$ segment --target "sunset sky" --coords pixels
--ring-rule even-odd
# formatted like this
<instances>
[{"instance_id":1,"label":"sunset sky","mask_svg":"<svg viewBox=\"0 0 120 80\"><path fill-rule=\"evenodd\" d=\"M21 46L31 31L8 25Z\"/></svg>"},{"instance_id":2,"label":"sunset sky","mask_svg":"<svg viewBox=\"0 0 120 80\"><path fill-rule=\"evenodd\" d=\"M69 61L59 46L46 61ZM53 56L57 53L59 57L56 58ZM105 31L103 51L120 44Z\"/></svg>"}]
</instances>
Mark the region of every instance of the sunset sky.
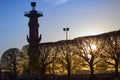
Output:
<instances>
[{"instance_id":1,"label":"sunset sky","mask_svg":"<svg viewBox=\"0 0 120 80\"><path fill-rule=\"evenodd\" d=\"M28 24L29 19L28 18L24 16L24 12L32 10L31 9L30 3L34 1L35 2L37 2L36 10L43 12L44 17L39 18L39 22L40 26L39 29L39 33L42 34L42 41L40 42L53 42L66 39L65 38L65 33L63 30L64 27L69 27L70 29L70 31L68 33L68 38L71 39L82 36L93 35L111 31L118 30L120 29L120 0L0 0L0 46L0 55L5 51L10 48L17 48L21 49L24 45L28 44L26 40L26 35L28 35L29 34L28 29L29 31Z\"/></svg>"}]
</instances>

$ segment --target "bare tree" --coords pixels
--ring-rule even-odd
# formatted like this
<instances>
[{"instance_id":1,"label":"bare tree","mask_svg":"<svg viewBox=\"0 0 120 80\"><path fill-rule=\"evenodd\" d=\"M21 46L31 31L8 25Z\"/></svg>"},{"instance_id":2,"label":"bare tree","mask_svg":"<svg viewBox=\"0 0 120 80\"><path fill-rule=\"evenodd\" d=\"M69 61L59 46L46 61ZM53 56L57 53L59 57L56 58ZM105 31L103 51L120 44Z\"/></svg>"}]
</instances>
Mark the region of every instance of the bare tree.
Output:
<instances>
[{"instance_id":1,"label":"bare tree","mask_svg":"<svg viewBox=\"0 0 120 80\"><path fill-rule=\"evenodd\" d=\"M102 60L104 59L100 60L101 61L97 64L95 65L98 67L95 67L95 71L98 73L102 73L106 72L109 67L109 65ZM101 56L101 58L102 58L102 57Z\"/></svg>"},{"instance_id":2,"label":"bare tree","mask_svg":"<svg viewBox=\"0 0 120 80\"><path fill-rule=\"evenodd\" d=\"M40 44L39 51L40 49L39 63L40 61L40 71L41 75L43 78L45 80L45 75L47 66L55 61L57 53L56 55L55 51L55 47L53 43L43 43L45 44Z\"/></svg>"},{"instance_id":3,"label":"bare tree","mask_svg":"<svg viewBox=\"0 0 120 80\"><path fill-rule=\"evenodd\" d=\"M2 69L3 69L11 73L12 74L14 74L12 76L14 77L11 79L16 80L17 70L19 69L20 63L20 55L21 53L19 49L15 48L10 48L12 49L9 49L3 53L2 58L1 56L1 61Z\"/></svg>"},{"instance_id":4,"label":"bare tree","mask_svg":"<svg viewBox=\"0 0 120 80\"><path fill-rule=\"evenodd\" d=\"M120 61L120 32L118 31L119 32L114 31L116 32L112 32L112 33L108 35L105 34L103 35L104 45L105 43L104 48L104 54L103 52L102 56L104 59L104 61L110 65L114 66L115 70L116 79L120 80L119 79L119 75L118 70L119 66L118 68Z\"/></svg>"},{"instance_id":5,"label":"bare tree","mask_svg":"<svg viewBox=\"0 0 120 80\"><path fill-rule=\"evenodd\" d=\"M58 50L59 54L59 63L62 64L63 70L65 66L66 71L67 69L68 79L70 80L71 74L71 70L75 61L75 54L73 52L73 48L74 48L72 44L72 41L68 40L66 41L62 41L57 43L57 44L59 51ZM75 67L75 66L74 65L74 67Z\"/></svg>"},{"instance_id":6,"label":"bare tree","mask_svg":"<svg viewBox=\"0 0 120 80\"><path fill-rule=\"evenodd\" d=\"M83 64L89 67L91 72L91 79L94 80L94 66L101 60L100 57L100 53L102 49L102 44L99 38L97 37L81 37L80 40L76 40L77 44L76 45L77 48L76 49L77 54L84 59L84 60Z\"/></svg>"},{"instance_id":7,"label":"bare tree","mask_svg":"<svg viewBox=\"0 0 120 80\"><path fill-rule=\"evenodd\" d=\"M54 53L57 51L55 44L56 43L42 43L40 44L39 45L39 49L40 53L39 60L39 64L37 68L38 69L39 69L41 74L45 75L46 72L49 64L50 66L52 63L52 69L54 74L54 66L55 62L54 64L55 60L57 54ZM25 45L27 46L24 46L22 49L22 53L24 53L20 56L22 56L22 62L23 72L27 72L28 70L29 57L27 53L28 53L29 46Z\"/></svg>"},{"instance_id":8,"label":"bare tree","mask_svg":"<svg viewBox=\"0 0 120 80\"><path fill-rule=\"evenodd\" d=\"M23 47L21 51L22 52L21 57L21 63L22 69L22 73L24 73L28 72L29 59L28 52L29 47L30 46L27 45L23 46Z\"/></svg>"}]
</instances>

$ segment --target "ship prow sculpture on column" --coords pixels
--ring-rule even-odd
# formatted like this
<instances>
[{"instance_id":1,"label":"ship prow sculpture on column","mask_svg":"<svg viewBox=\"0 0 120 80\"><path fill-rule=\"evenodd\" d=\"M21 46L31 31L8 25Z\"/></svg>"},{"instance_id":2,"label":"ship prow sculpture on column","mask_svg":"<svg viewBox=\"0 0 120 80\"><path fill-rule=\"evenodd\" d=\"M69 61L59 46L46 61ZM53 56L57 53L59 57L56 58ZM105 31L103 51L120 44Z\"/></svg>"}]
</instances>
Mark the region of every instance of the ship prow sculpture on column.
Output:
<instances>
[{"instance_id":1,"label":"ship prow sculpture on column","mask_svg":"<svg viewBox=\"0 0 120 80\"><path fill-rule=\"evenodd\" d=\"M39 27L38 18L43 16L43 14L35 10L36 4L36 2L31 2L31 4L32 10L29 12L27 12L23 15L29 18L29 24L28 22L29 30L29 35L27 35L27 40L29 44L28 54L29 58L29 62L28 69L30 73L34 73L39 72L39 57L40 53L39 48L39 44L41 40L41 34L39 37Z\"/></svg>"}]
</instances>

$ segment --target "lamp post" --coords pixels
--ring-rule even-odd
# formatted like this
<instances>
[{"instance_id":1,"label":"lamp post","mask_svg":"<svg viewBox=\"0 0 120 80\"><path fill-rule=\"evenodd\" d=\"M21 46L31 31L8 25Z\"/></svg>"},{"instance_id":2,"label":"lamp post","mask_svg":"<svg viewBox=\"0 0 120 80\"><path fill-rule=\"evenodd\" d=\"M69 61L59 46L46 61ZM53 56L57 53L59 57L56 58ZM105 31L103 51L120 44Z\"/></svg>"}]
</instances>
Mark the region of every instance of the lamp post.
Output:
<instances>
[{"instance_id":1,"label":"lamp post","mask_svg":"<svg viewBox=\"0 0 120 80\"><path fill-rule=\"evenodd\" d=\"M67 44L66 49L66 58L65 58L67 62L67 70L68 76L68 80L72 80L70 79L71 77L71 66L70 57L68 56L70 56L68 52L68 41L67 43L68 38L68 34L69 28L63 28L63 31L67 32L66 33L66 46Z\"/></svg>"},{"instance_id":2,"label":"lamp post","mask_svg":"<svg viewBox=\"0 0 120 80\"><path fill-rule=\"evenodd\" d=\"M63 28L63 31L65 31L66 32L66 44L67 44L67 40L68 40L68 31L69 31L69 28ZM63 72L64 72L64 68L63 68ZM69 55L67 54L67 55ZM67 56L68 57L68 56Z\"/></svg>"},{"instance_id":3,"label":"lamp post","mask_svg":"<svg viewBox=\"0 0 120 80\"><path fill-rule=\"evenodd\" d=\"M68 34L69 28L63 28L63 31L67 32L66 33L66 42L68 39Z\"/></svg>"}]
</instances>

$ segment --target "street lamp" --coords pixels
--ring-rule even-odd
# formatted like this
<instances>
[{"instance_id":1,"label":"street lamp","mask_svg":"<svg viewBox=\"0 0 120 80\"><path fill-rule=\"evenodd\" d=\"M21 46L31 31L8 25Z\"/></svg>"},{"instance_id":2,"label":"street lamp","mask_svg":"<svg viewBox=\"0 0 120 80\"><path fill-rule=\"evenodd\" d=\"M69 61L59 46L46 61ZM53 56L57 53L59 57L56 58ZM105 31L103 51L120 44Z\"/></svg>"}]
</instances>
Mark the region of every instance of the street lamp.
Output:
<instances>
[{"instance_id":1,"label":"street lamp","mask_svg":"<svg viewBox=\"0 0 120 80\"><path fill-rule=\"evenodd\" d=\"M68 40L68 33L67 33L69 30L69 28L63 28L63 31L66 31L66 40Z\"/></svg>"},{"instance_id":2,"label":"street lamp","mask_svg":"<svg viewBox=\"0 0 120 80\"><path fill-rule=\"evenodd\" d=\"M71 66L70 63L71 65L70 59L70 55L68 51L69 46L68 48L68 41L67 43L68 38L68 34L69 28L63 28L63 31L67 32L66 33L66 54L65 58L67 63L67 68L68 80L72 80L70 79L71 75Z\"/></svg>"}]
</instances>

